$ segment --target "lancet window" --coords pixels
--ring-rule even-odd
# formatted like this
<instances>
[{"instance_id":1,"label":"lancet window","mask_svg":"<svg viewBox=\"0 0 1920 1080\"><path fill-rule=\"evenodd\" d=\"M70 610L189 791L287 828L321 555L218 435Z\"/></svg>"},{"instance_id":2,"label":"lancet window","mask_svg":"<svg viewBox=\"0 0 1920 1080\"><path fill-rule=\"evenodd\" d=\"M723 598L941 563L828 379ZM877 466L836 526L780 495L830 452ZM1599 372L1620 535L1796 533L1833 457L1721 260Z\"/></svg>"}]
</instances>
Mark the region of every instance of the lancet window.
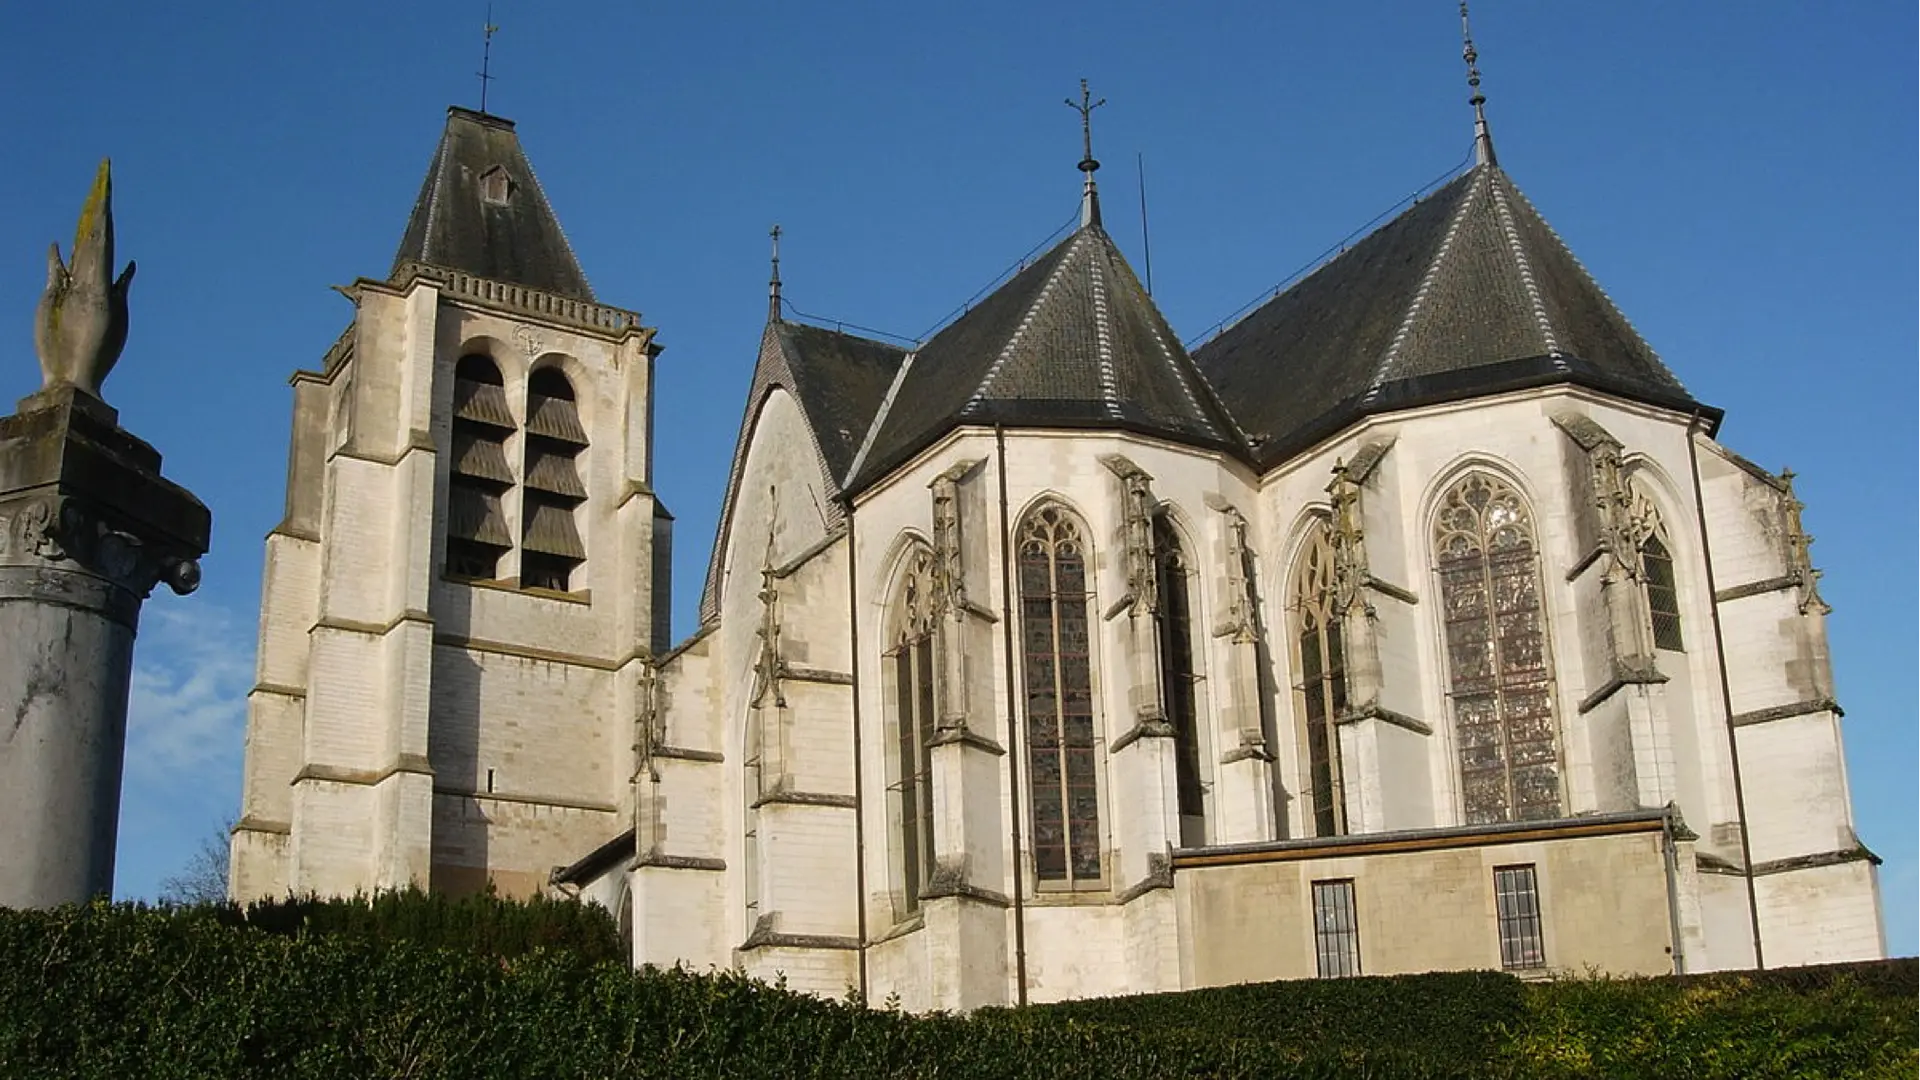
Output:
<instances>
[{"instance_id":1,"label":"lancet window","mask_svg":"<svg viewBox=\"0 0 1920 1080\"><path fill-rule=\"evenodd\" d=\"M513 536L505 515L505 496L515 484L505 445L515 431L500 371L488 356L472 354L459 358L455 370L444 572L451 577L486 580L500 577L500 561L513 548Z\"/></svg>"},{"instance_id":2,"label":"lancet window","mask_svg":"<svg viewBox=\"0 0 1920 1080\"><path fill-rule=\"evenodd\" d=\"M911 554L891 617L890 645L886 655L893 687L894 756L890 806L895 833L894 858L899 893L898 912L902 917L918 910L921 892L930 879L935 859L932 771L932 742L936 729L933 554L923 548Z\"/></svg>"},{"instance_id":3,"label":"lancet window","mask_svg":"<svg viewBox=\"0 0 1920 1080\"><path fill-rule=\"evenodd\" d=\"M1070 888L1099 887L1103 876L1098 802L1095 724L1091 678L1091 644L1087 579L1088 549L1083 528L1063 507L1045 506L1028 515L1019 529L1018 556L1029 788L1032 824L1031 845L1036 877L1041 884Z\"/></svg>"},{"instance_id":4,"label":"lancet window","mask_svg":"<svg viewBox=\"0 0 1920 1080\"><path fill-rule=\"evenodd\" d=\"M1641 575L1651 622L1652 637L1657 650L1684 651L1684 646L1673 558L1668 543L1664 523L1656 514L1651 517L1650 526L1640 548Z\"/></svg>"},{"instance_id":5,"label":"lancet window","mask_svg":"<svg viewBox=\"0 0 1920 1080\"><path fill-rule=\"evenodd\" d=\"M1173 730L1175 743L1175 773L1182 846L1197 846L1206 843L1201 737L1197 694L1199 678L1195 657L1188 561L1171 521L1163 514L1153 518L1153 541L1157 603L1155 608L1160 654L1161 684L1166 717Z\"/></svg>"},{"instance_id":6,"label":"lancet window","mask_svg":"<svg viewBox=\"0 0 1920 1080\"><path fill-rule=\"evenodd\" d=\"M1306 785L1315 836L1342 835L1346 830L1342 772L1337 723L1347 707L1347 683L1342 620L1334 605L1332 583L1334 556L1328 523L1323 518L1314 524L1298 558L1292 581L1293 642L1295 646L1296 702L1303 729Z\"/></svg>"},{"instance_id":7,"label":"lancet window","mask_svg":"<svg viewBox=\"0 0 1920 1080\"><path fill-rule=\"evenodd\" d=\"M1561 814L1561 770L1552 694L1552 674L1541 597L1539 558L1529 511L1516 489L1492 475L1474 471L1457 482L1443 497L1434 532L1465 820L1469 824L1555 818Z\"/></svg>"},{"instance_id":8,"label":"lancet window","mask_svg":"<svg viewBox=\"0 0 1920 1080\"><path fill-rule=\"evenodd\" d=\"M537 368L529 377L525 453L521 586L567 592L578 587L577 573L586 553L577 527L575 509L586 500L586 492L579 470L579 460L589 442L579 416L573 385L556 366Z\"/></svg>"}]
</instances>

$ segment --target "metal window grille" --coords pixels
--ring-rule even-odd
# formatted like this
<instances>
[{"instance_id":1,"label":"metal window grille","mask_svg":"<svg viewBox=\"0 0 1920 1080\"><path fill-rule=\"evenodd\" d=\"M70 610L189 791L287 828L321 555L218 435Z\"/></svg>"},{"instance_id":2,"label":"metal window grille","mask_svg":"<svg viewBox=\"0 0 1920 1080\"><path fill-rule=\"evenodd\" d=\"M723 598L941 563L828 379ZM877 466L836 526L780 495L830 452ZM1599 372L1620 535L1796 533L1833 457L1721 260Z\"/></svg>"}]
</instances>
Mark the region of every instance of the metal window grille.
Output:
<instances>
[{"instance_id":1,"label":"metal window grille","mask_svg":"<svg viewBox=\"0 0 1920 1080\"><path fill-rule=\"evenodd\" d=\"M1346 833L1337 722L1348 704L1341 622L1333 607L1330 576L1334 558L1327 524L1318 523L1302 552L1294 580L1293 599L1298 677L1296 685L1306 745L1308 790L1316 837Z\"/></svg>"},{"instance_id":2,"label":"metal window grille","mask_svg":"<svg viewBox=\"0 0 1920 1080\"><path fill-rule=\"evenodd\" d=\"M1545 966L1543 931L1534 865L1498 867L1494 870L1498 929L1503 970L1537 969Z\"/></svg>"},{"instance_id":3,"label":"metal window grille","mask_svg":"<svg viewBox=\"0 0 1920 1080\"><path fill-rule=\"evenodd\" d=\"M1031 850L1037 880L1066 887L1097 887L1102 876L1089 627L1086 552L1080 528L1063 508L1048 506L1033 513L1021 527L1018 560L1027 726L1026 734L1032 821Z\"/></svg>"},{"instance_id":4,"label":"metal window grille","mask_svg":"<svg viewBox=\"0 0 1920 1080\"><path fill-rule=\"evenodd\" d=\"M1656 649L1684 651L1672 554L1658 535L1650 535L1642 545L1641 556L1642 573Z\"/></svg>"},{"instance_id":5,"label":"metal window grille","mask_svg":"<svg viewBox=\"0 0 1920 1080\"><path fill-rule=\"evenodd\" d=\"M1561 816L1561 777L1546 628L1540 597L1539 563L1528 511L1516 490L1491 475L1473 472L1449 490L1436 521L1434 539L1438 567L1465 818L1468 824L1549 819Z\"/></svg>"},{"instance_id":6,"label":"metal window grille","mask_svg":"<svg viewBox=\"0 0 1920 1080\"><path fill-rule=\"evenodd\" d=\"M1353 880L1341 880L1313 882L1312 889L1315 946L1318 976L1325 978L1358 976L1361 972L1359 944Z\"/></svg>"}]
</instances>

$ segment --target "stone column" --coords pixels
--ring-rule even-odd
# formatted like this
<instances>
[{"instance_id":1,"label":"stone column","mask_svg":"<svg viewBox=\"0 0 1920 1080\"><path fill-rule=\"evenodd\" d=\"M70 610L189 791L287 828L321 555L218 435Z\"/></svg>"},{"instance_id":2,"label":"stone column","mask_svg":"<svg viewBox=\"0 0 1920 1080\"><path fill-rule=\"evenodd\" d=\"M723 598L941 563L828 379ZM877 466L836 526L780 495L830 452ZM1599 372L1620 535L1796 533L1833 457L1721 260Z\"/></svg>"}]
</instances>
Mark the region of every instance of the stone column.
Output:
<instances>
[{"instance_id":1,"label":"stone column","mask_svg":"<svg viewBox=\"0 0 1920 1080\"><path fill-rule=\"evenodd\" d=\"M111 892L133 646L141 603L159 580L183 595L196 588L210 529L210 513L191 493L161 477L159 453L118 426L116 411L74 385L58 385L21 401L18 413L0 419L0 818L0 907L33 908L80 901Z\"/></svg>"}]
</instances>

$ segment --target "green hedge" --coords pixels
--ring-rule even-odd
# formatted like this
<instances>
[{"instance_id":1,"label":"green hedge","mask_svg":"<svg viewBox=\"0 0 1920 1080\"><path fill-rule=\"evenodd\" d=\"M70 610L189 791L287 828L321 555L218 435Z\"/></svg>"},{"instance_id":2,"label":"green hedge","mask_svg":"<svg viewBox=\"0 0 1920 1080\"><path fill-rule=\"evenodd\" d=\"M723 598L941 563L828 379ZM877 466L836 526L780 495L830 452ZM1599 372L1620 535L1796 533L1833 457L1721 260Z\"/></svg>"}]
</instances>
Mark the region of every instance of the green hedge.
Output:
<instances>
[{"instance_id":1,"label":"green hedge","mask_svg":"<svg viewBox=\"0 0 1920 1080\"><path fill-rule=\"evenodd\" d=\"M244 926L281 935L347 936L374 942L403 941L477 952L496 957L518 957L540 949L568 951L589 961L623 961L628 955L610 913L596 905L536 898L523 901L505 901L489 893L453 897L411 889L343 899L292 898L256 902L245 907L231 904L176 908L176 918L210 918L227 925Z\"/></svg>"},{"instance_id":2,"label":"green hedge","mask_svg":"<svg viewBox=\"0 0 1920 1080\"><path fill-rule=\"evenodd\" d=\"M952 1078L1345 1077L1409 1078L1563 1076L1912 1076L1915 1063L1914 964L1808 974L1526 984L1488 973L1275 984L947 1016L914 1017L789 992L725 974L629 970L579 951L527 944L568 938L565 906L478 901L472 909L415 897L380 916L378 900L358 914L294 905L261 916L229 909L148 909L126 904L0 915L0 1077L719 1077Z\"/></svg>"}]
</instances>

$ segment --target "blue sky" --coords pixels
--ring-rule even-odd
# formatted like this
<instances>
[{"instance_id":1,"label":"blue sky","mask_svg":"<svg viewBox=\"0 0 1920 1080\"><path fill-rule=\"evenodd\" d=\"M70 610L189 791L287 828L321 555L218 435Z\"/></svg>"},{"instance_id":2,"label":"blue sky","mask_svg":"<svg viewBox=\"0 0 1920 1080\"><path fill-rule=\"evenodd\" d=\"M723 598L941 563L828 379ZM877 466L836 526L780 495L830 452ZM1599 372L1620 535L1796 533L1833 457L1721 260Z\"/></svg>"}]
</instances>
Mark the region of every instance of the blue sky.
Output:
<instances>
[{"instance_id":1,"label":"blue sky","mask_svg":"<svg viewBox=\"0 0 1920 1080\"><path fill-rule=\"evenodd\" d=\"M1316 4L824 4L638 5L497 0L491 110L513 119L597 293L660 327L658 487L677 516L675 631L688 632L764 311L767 227L783 224L786 295L802 311L916 337L1075 213L1079 127L1062 101L1085 76L1110 103L1094 115L1110 228L1140 268L1138 161L1146 167L1155 298L1180 333L1197 337L1467 155L1471 135L1455 8L1444 0ZM1880 855L1891 949L1916 952L1916 269L1915 8L1904 4L1542 4L1481 0L1473 15L1501 162L1696 396L1728 411L1722 441L1765 466L1797 470L1825 593L1859 831ZM483 2L19 6L0 39L0 80L15 148L0 179L0 405L37 387L30 326L49 240L67 241L96 160L114 157L120 252L139 261L130 347L106 389L126 425L161 448L170 474L212 505L216 532L199 594L148 602L135 680L117 891L147 896L236 805L264 534L280 515L292 369L314 365L351 313L329 286L385 273L449 103L475 104Z\"/></svg>"}]
</instances>

